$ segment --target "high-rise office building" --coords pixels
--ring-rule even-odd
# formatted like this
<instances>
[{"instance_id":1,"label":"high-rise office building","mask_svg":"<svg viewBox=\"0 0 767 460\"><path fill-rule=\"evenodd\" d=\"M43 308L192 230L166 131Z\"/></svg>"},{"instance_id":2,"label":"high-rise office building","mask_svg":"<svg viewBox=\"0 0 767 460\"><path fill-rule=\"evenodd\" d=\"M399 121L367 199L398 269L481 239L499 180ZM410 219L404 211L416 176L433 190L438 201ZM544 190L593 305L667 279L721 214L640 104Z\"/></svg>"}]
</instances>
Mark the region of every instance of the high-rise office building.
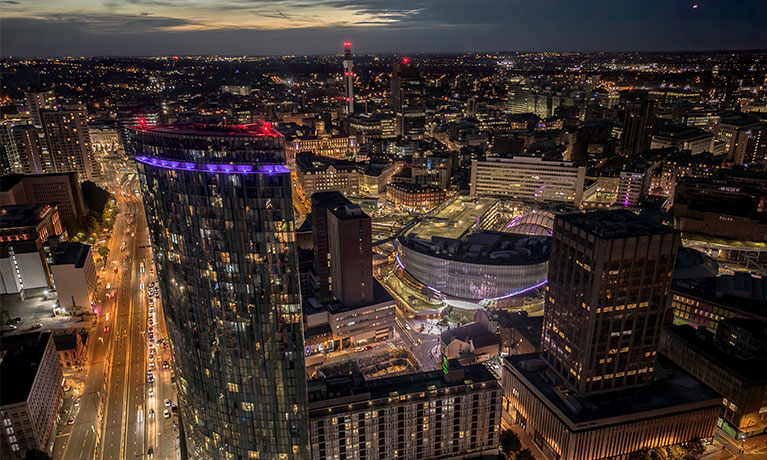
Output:
<instances>
[{"instance_id":1,"label":"high-rise office building","mask_svg":"<svg viewBox=\"0 0 767 460\"><path fill-rule=\"evenodd\" d=\"M629 453L713 437L721 405L721 396L657 352L665 312L668 305L670 284L680 238L675 230L644 219L626 210L559 215L555 219L549 268L549 286L546 299L540 355L535 353L505 357L503 376L504 400L509 423L518 423L549 459L586 460L597 458L625 458Z\"/></svg>"},{"instance_id":2,"label":"high-rise office building","mask_svg":"<svg viewBox=\"0 0 767 460\"><path fill-rule=\"evenodd\" d=\"M175 361L180 412L190 456L202 459L304 459L309 458L306 384L301 307L290 174L285 164L284 137L266 122L248 125L208 125L136 126L129 131L128 152L136 157L154 250L167 327Z\"/></svg>"},{"instance_id":3,"label":"high-rise office building","mask_svg":"<svg viewBox=\"0 0 767 460\"><path fill-rule=\"evenodd\" d=\"M627 211L598 211L585 214L580 213L558 216L555 220L549 268L549 285L545 306L542 356L570 387L582 395L644 385L651 382L664 313L667 307L672 273L680 240L673 228L653 223Z\"/></svg>"},{"instance_id":4,"label":"high-rise office building","mask_svg":"<svg viewBox=\"0 0 767 460\"><path fill-rule=\"evenodd\" d=\"M410 63L409 58L404 58L399 62L394 62L391 83L391 105L396 117L396 127L397 135L415 138L422 138L425 132L426 101L425 82L421 74L420 66Z\"/></svg>"},{"instance_id":5,"label":"high-rise office building","mask_svg":"<svg viewBox=\"0 0 767 460\"><path fill-rule=\"evenodd\" d=\"M354 93L353 89L354 75L353 61L351 51L351 42L344 42L344 59L343 63L344 71L345 100L346 104L346 112L349 116L354 113Z\"/></svg>"},{"instance_id":6,"label":"high-rise office building","mask_svg":"<svg viewBox=\"0 0 767 460\"><path fill-rule=\"evenodd\" d=\"M0 180L0 205L5 206L23 204L56 203L62 220L67 222L80 217L86 216L88 212L85 203L77 172L64 173L20 175L3 176Z\"/></svg>"},{"instance_id":7,"label":"high-rise office building","mask_svg":"<svg viewBox=\"0 0 767 460\"><path fill-rule=\"evenodd\" d=\"M621 94L622 115L623 129L620 141L620 150L622 155L627 156L636 154L650 148L657 109L657 101L649 99L647 92L637 91L628 91Z\"/></svg>"},{"instance_id":8,"label":"high-rise office building","mask_svg":"<svg viewBox=\"0 0 767 460\"><path fill-rule=\"evenodd\" d=\"M371 218L357 205L352 203L339 192L326 192L312 194L312 224L314 229L315 251L315 265L318 278L318 296L325 301L331 291L344 306L353 307L364 305L373 301L372 244Z\"/></svg>"},{"instance_id":9,"label":"high-rise office building","mask_svg":"<svg viewBox=\"0 0 767 460\"><path fill-rule=\"evenodd\" d=\"M24 93L27 107L34 126L38 127L42 127L41 111L54 109L56 104L56 97L53 90L49 90L45 91L32 91Z\"/></svg>"},{"instance_id":10,"label":"high-rise office building","mask_svg":"<svg viewBox=\"0 0 767 460\"><path fill-rule=\"evenodd\" d=\"M92 151L87 123L87 117L83 105L57 110L42 110L41 115L48 152L52 162L53 170L48 172L78 172L82 180L91 180L99 177L99 169Z\"/></svg>"}]
</instances>

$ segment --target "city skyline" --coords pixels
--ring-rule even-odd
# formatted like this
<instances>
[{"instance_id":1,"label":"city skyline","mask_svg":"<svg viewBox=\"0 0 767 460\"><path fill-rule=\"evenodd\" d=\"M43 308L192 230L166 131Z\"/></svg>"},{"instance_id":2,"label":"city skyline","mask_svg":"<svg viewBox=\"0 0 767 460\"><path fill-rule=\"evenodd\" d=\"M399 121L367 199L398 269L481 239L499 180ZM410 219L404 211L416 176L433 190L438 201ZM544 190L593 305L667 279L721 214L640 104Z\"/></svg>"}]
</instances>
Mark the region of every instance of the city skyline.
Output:
<instances>
[{"instance_id":1,"label":"city skyline","mask_svg":"<svg viewBox=\"0 0 767 460\"><path fill-rule=\"evenodd\" d=\"M105 1L71 0L57 2L4 0L0 5L4 14L0 22L4 56L199 55L302 55L337 54L339 42L352 41L358 54L393 53L528 51L693 51L767 48L767 35L759 18L767 16L767 4L756 0L740 1L736 9L729 1L659 1L637 3L589 1L510 2L493 0L480 5L457 2L418 1L324 0L317 3L292 0L262 1L229 1L212 5L195 0L152 1L146 0L109 0Z\"/></svg>"}]
</instances>

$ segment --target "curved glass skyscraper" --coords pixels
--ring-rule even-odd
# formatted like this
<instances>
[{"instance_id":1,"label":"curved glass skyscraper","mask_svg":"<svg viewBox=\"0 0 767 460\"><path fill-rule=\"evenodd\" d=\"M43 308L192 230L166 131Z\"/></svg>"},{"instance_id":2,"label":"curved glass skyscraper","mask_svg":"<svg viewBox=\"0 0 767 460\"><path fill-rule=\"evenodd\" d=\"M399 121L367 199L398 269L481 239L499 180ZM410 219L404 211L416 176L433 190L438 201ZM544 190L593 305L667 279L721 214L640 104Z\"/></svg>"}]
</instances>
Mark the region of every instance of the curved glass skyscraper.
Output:
<instances>
[{"instance_id":1,"label":"curved glass skyscraper","mask_svg":"<svg viewBox=\"0 0 767 460\"><path fill-rule=\"evenodd\" d=\"M204 459L308 459L306 392L299 286L289 170L284 166L284 138L267 123L249 125L227 126L187 125L133 127L129 134L129 152L135 156L141 180L167 325L175 362L180 409L190 457Z\"/></svg>"}]
</instances>

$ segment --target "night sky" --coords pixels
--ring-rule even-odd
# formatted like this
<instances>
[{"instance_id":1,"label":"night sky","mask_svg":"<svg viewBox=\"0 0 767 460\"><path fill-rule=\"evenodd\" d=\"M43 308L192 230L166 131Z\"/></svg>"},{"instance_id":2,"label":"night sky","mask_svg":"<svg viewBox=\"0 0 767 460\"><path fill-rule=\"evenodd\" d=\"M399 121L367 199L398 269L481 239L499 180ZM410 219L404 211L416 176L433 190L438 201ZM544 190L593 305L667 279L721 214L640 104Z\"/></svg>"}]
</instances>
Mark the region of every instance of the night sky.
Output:
<instances>
[{"instance_id":1,"label":"night sky","mask_svg":"<svg viewBox=\"0 0 767 460\"><path fill-rule=\"evenodd\" d=\"M0 0L0 55L9 56L167 55L172 54L269 55L299 55L340 53L343 40L352 40L355 53L395 52L400 53L486 51L581 51L767 49L767 0L612 0L297 0Z\"/></svg>"}]
</instances>

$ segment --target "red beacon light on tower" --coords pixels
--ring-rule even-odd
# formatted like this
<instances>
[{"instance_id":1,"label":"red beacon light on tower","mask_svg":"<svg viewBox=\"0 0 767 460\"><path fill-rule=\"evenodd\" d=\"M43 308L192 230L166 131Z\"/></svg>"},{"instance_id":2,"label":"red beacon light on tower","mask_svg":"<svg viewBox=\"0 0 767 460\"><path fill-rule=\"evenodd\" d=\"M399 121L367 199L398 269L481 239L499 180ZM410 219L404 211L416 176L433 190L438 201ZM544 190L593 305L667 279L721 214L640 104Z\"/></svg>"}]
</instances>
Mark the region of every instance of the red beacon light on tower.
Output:
<instances>
[{"instance_id":1,"label":"red beacon light on tower","mask_svg":"<svg viewBox=\"0 0 767 460\"><path fill-rule=\"evenodd\" d=\"M403 57L402 62L402 64L407 65L409 64L410 60L408 57Z\"/></svg>"},{"instance_id":2,"label":"red beacon light on tower","mask_svg":"<svg viewBox=\"0 0 767 460\"><path fill-rule=\"evenodd\" d=\"M139 124L143 126L146 125L146 120L143 118L139 118L138 121Z\"/></svg>"}]
</instances>

